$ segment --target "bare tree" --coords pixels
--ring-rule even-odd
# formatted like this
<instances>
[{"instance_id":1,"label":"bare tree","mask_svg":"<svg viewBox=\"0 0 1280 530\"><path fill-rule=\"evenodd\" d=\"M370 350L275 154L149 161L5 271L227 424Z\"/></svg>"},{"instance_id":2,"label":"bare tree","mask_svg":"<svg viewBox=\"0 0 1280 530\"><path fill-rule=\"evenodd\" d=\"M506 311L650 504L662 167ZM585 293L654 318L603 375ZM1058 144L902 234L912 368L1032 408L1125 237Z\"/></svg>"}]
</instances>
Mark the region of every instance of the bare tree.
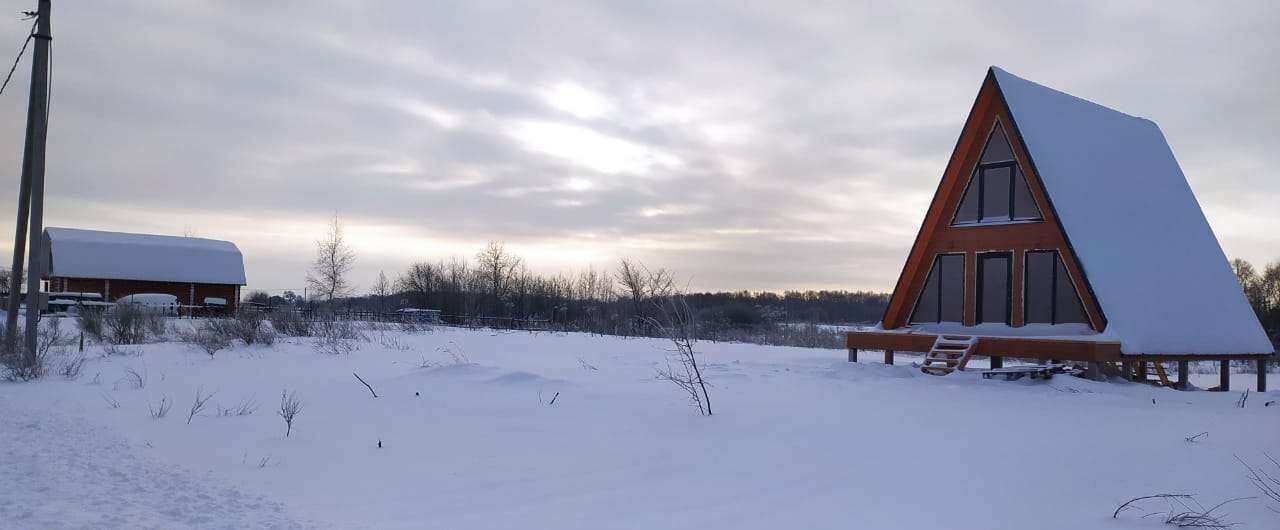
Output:
<instances>
[{"instance_id":1,"label":"bare tree","mask_svg":"<svg viewBox=\"0 0 1280 530\"><path fill-rule=\"evenodd\" d=\"M286 391L282 391L280 409L276 412L286 422L286 438L290 435L293 422L296 415L302 409L302 403L297 397L295 392Z\"/></svg>"},{"instance_id":2,"label":"bare tree","mask_svg":"<svg viewBox=\"0 0 1280 530\"><path fill-rule=\"evenodd\" d=\"M648 276L644 271L644 267L625 258L620 260L619 267L615 276L617 282L621 287L623 297L630 301L633 318L638 319L644 318L643 303L647 290Z\"/></svg>"},{"instance_id":3,"label":"bare tree","mask_svg":"<svg viewBox=\"0 0 1280 530\"><path fill-rule=\"evenodd\" d=\"M392 289L391 285L383 271L379 271L378 279L371 288L370 293L375 299L380 312L386 312L386 303L387 299L392 293Z\"/></svg>"},{"instance_id":4,"label":"bare tree","mask_svg":"<svg viewBox=\"0 0 1280 530\"><path fill-rule=\"evenodd\" d=\"M357 255L345 240L343 225L339 217L335 215L332 220L324 237L316 242L316 258L306 278L306 283L329 303L335 298L350 295L351 289L347 276L354 264Z\"/></svg>"},{"instance_id":5,"label":"bare tree","mask_svg":"<svg viewBox=\"0 0 1280 530\"><path fill-rule=\"evenodd\" d=\"M667 359L666 367L657 370L658 378L672 383L684 391L702 415L709 416L713 414L707 386L694 346L696 342L696 319L683 294L675 287L671 274L661 269L656 272L650 272L646 275L645 290L652 295L649 299L655 316L647 319L651 326L660 331L673 345Z\"/></svg>"},{"instance_id":6,"label":"bare tree","mask_svg":"<svg viewBox=\"0 0 1280 530\"><path fill-rule=\"evenodd\" d=\"M484 284L496 307L500 306L502 298L509 288L509 284L515 275L515 272L521 263L520 258L506 251L503 243L498 241L491 241L476 257L480 277Z\"/></svg>"}]
</instances>

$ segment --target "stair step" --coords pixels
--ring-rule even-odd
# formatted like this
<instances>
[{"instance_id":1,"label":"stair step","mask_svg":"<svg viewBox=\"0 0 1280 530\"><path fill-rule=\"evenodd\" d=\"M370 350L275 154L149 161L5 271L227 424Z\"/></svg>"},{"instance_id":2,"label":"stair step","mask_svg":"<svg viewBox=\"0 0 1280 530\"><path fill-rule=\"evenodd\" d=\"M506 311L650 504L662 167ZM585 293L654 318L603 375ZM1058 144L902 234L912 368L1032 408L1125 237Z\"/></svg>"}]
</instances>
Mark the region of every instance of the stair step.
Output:
<instances>
[{"instance_id":1,"label":"stair step","mask_svg":"<svg viewBox=\"0 0 1280 530\"><path fill-rule=\"evenodd\" d=\"M938 343L934 345L933 349L938 350L964 351L970 348L971 345L967 344L956 344L942 343Z\"/></svg>"},{"instance_id":2,"label":"stair step","mask_svg":"<svg viewBox=\"0 0 1280 530\"><path fill-rule=\"evenodd\" d=\"M935 362L953 364L958 364L961 360L958 358L945 358L929 357L924 359L927 362Z\"/></svg>"}]
</instances>

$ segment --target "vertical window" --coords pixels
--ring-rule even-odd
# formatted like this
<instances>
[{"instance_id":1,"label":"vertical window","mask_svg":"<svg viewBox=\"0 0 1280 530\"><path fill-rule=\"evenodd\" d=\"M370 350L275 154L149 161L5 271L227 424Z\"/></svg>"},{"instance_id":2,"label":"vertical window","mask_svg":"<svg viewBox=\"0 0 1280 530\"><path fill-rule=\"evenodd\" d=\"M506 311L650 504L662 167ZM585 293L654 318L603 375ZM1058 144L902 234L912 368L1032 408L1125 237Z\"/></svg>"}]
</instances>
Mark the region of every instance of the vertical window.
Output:
<instances>
[{"instance_id":1,"label":"vertical window","mask_svg":"<svg viewBox=\"0 0 1280 530\"><path fill-rule=\"evenodd\" d=\"M1014 166L1013 186L1012 217L1013 220L1035 220L1041 218L1040 212L1035 204L1024 175Z\"/></svg>"},{"instance_id":2,"label":"vertical window","mask_svg":"<svg viewBox=\"0 0 1280 530\"><path fill-rule=\"evenodd\" d=\"M1011 257L1009 253L985 253L978 256L978 278L977 323L999 323L1010 324L1010 311Z\"/></svg>"},{"instance_id":3,"label":"vertical window","mask_svg":"<svg viewBox=\"0 0 1280 530\"><path fill-rule=\"evenodd\" d=\"M959 254L944 254L936 257L911 317L910 322L918 323L963 322L964 273L964 256Z\"/></svg>"},{"instance_id":4,"label":"vertical window","mask_svg":"<svg viewBox=\"0 0 1280 530\"><path fill-rule=\"evenodd\" d=\"M1055 292L1054 323L1084 323L1088 322L1081 303L1080 298L1062 261L1058 258L1055 268Z\"/></svg>"},{"instance_id":5,"label":"vertical window","mask_svg":"<svg viewBox=\"0 0 1280 530\"><path fill-rule=\"evenodd\" d=\"M1088 323L1082 304L1070 276L1057 251L1034 251L1026 253L1025 286L1025 322L1030 323L1046 323L1051 324L1074 323Z\"/></svg>"}]
</instances>

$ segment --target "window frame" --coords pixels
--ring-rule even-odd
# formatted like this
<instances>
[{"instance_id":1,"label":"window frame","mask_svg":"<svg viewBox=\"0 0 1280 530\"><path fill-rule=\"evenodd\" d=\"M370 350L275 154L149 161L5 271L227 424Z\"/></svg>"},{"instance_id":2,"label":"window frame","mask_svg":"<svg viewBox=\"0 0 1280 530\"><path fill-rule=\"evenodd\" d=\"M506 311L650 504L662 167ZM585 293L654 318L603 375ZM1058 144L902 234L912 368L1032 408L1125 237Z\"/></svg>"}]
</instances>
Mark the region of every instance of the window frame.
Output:
<instances>
[{"instance_id":1,"label":"window frame","mask_svg":"<svg viewBox=\"0 0 1280 530\"><path fill-rule=\"evenodd\" d=\"M1067 324L1076 322L1058 322L1058 274L1059 264L1066 273L1068 282L1084 317L1084 324L1092 328L1092 320L1082 295L1073 275L1067 267L1062 252L1058 249L1029 249L1024 251L1023 260L1023 324L1046 324L1042 322L1030 322L1027 318L1028 314L1027 293L1029 293L1030 277L1028 264L1030 255L1034 253L1047 253L1052 255L1054 259L1052 263L1049 281L1050 289L1050 318L1049 325Z\"/></svg>"},{"instance_id":2,"label":"window frame","mask_svg":"<svg viewBox=\"0 0 1280 530\"><path fill-rule=\"evenodd\" d=\"M1017 162L1012 160L999 162L981 163L976 166L952 217L951 226L961 227L1043 222L1043 213L1039 212L1039 205L1034 203L1034 194L1032 202L1040 216L1033 219L1021 219L1016 216L1015 205L1016 200L1015 195L1017 180L1021 177L1025 183L1026 176L1021 172ZM994 217L985 216L986 196L986 171L1009 168L1007 200L1008 213L1004 216ZM958 218L962 204L970 192L976 192L978 203L977 209L978 215L977 219L973 221L960 221ZM976 180L977 188L972 187Z\"/></svg>"},{"instance_id":3,"label":"window frame","mask_svg":"<svg viewBox=\"0 0 1280 530\"><path fill-rule=\"evenodd\" d=\"M967 257L965 252L942 252L934 255L930 268L926 274L919 293L907 318L908 325L915 324L939 324L953 321L945 321L941 320L943 312L942 296L943 290L940 275L939 280L935 318L928 320L914 320L918 306L925 294L924 290L929 278L936 270L941 274L939 267L944 256L960 256L962 269L960 291L961 319L958 323L964 325L964 307L967 290Z\"/></svg>"},{"instance_id":4,"label":"window frame","mask_svg":"<svg viewBox=\"0 0 1280 530\"><path fill-rule=\"evenodd\" d=\"M975 261L976 285L974 311L974 321L975 325L987 323L1001 323L1007 326L1012 326L1012 318L1013 308L1012 304L1013 294L1013 262L1014 254L1013 250L989 251L977 252ZM983 263L985 259L1002 258L1006 260L1006 284L1004 322L987 322L982 319L984 295L984 284Z\"/></svg>"},{"instance_id":5,"label":"window frame","mask_svg":"<svg viewBox=\"0 0 1280 530\"><path fill-rule=\"evenodd\" d=\"M986 143L979 154L977 162L955 208L950 225L954 227L965 227L1044 222L1044 214L1031 190L1026 174L1022 172L1015 155L1011 159L988 162L982 162L982 158L990 146L991 140L998 127L1003 131L1004 141L1008 143L1008 131L998 119L988 132ZM1008 217L992 218L985 218L985 170L1008 167L1010 171L1008 198ZM1016 201L1016 183L1020 176L1031 195L1032 205L1039 217L1032 219L1019 219L1016 215L1015 205ZM971 189L975 179L977 180L978 217L973 221L959 221L958 218L964 201ZM1012 153L1013 147L1010 142L1009 146Z\"/></svg>"}]
</instances>

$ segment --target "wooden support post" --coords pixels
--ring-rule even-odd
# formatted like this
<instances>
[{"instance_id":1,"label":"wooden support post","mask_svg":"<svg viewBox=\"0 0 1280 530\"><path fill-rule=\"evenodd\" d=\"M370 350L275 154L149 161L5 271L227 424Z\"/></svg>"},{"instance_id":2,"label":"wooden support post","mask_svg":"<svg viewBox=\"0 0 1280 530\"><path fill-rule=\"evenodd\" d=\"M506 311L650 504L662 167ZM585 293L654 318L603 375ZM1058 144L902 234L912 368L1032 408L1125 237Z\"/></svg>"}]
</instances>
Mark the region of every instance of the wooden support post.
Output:
<instances>
[{"instance_id":1,"label":"wooden support post","mask_svg":"<svg viewBox=\"0 0 1280 530\"><path fill-rule=\"evenodd\" d=\"M1147 369L1147 363L1144 361L1137 361L1135 373L1135 380L1141 382L1146 382L1148 378Z\"/></svg>"},{"instance_id":2,"label":"wooden support post","mask_svg":"<svg viewBox=\"0 0 1280 530\"><path fill-rule=\"evenodd\" d=\"M1189 362L1184 360L1178 362L1177 366L1178 370L1176 388L1180 390L1185 390L1188 388L1189 380Z\"/></svg>"},{"instance_id":3,"label":"wooden support post","mask_svg":"<svg viewBox=\"0 0 1280 530\"><path fill-rule=\"evenodd\" d=\"M990 368L994 369L1003 368L1003 356L990 356Z\"/></svg>"},{"instance_id":4,"label":"wooden support post","mask_svg":"<svg viewBox=\"0 0 1280 530\"><path fill-rule=\"evenodd\" d=\"M1090 380L1097 381L1102 380L1101 364L1096 361L1088 361L1086 367L1086 378Z\"/></svg>"},{"instance_id":5,"label":"wooden support post","mask_svg":"<svg viewBox=\"0 0 1280 530\"><path fill-rule=\"evenodd\" d=\"M1257 374L1257 385L1256 392L1266 392L1266 381L1267 377L1266 366L1266 358L1260 358L1256 360Z\"/></svg>"},{"instance_id":6,"label":"wooden support post","mask_svg":"<svg viewBox=\"0 0 1280 530\"><path fill-rule=\"evenodd\" d=\"M884 364L889 365L894 365L894 350L884 350Z\"/></svg>"},{"instance_id":7,"label":"wooden support post","mask_svg":"<svg viewBox=\"0 0 1280 530\"><path fill-rule=\"evenodd\" d=\"M1221 360L1219 369L1220 373L1220 379L1219 390L1225 392L1230 390L1230 369L1229 360Z\"/></svg>"},{"instance_id":8,"label":"wooden support post","mask_svg":"<svg viewBox=\"0 0 1280 530\"><path fill-rule=\"evenodd\" d=\"M855 348L848 348L848 362L854 363L858 362L858 350Z\"/></svg>"},{"instance_id":9,"label":"wooden support post","mask_svg":"<svg viewBox=\"0 0 1280 530\"><path fill-rule=\"evenodd\" d=\"M1136 379L1134 371L1134 366L1132 361L1122 361L1121 366L1122 376L1125 380L1132 381Z\"/></svg>"}]
</instances>

